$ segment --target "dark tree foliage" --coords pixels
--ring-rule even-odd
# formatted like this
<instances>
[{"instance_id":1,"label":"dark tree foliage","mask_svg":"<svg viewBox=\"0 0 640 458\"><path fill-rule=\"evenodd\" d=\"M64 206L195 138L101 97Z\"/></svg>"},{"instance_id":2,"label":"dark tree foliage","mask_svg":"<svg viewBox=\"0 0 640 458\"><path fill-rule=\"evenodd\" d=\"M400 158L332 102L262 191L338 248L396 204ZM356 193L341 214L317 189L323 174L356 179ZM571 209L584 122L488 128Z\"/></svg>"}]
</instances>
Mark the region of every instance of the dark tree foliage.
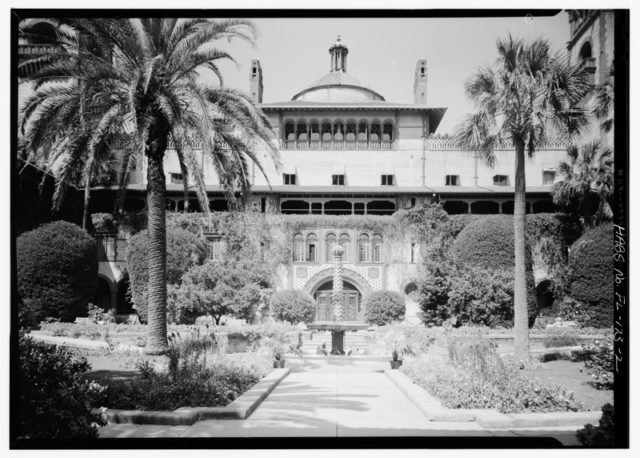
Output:
<instances>
[{"instance_id":1,"label":"dark tree foliage","mask_svg":"<svg viewBox=\"0 0 640 458\"><path fill-rule=\"evenodd\" d=\"M406 312L406 307L404 298L400 293L393 291L373 291L363 298L363 306L365 310L365 318L368 323L375 324L380 326L403 320Z\"/></svg>"},{"instance_id":2,"label":"dark tree foliage","mask_svg":"<svg viewBox=\"0 0 640 458\"><path fill-rule=\"evenodd\" d=\"M595 426L591 424L587 424L583 429L577 431L577 435L582 444L589 447L613 447L615 444L615 426L614 407L608 403L602 407L602 416L599 422L599 426Z\"/></svg>"},{"instance_id":3,"label":"dark tree foliage","mask_svg":"<svg viewBox=\"0 0 640 458\"><path fill-rule=\"evenodd\" d=\"M22 304L29 309L29 313L36 322L48 317L58 318L63 321L72 321L78 316L86 316L88 303L93 298L97 282L98 264L96 242L87 232L74 224L63 221L56 221L22 234L17 238L16 249L16 256L18 291Z\"/></svg>"},{"instance_id":4,"label":"dark tree foliage","mask_svg":"<svg viewBox=\"0 0 640 458\"><path fill-rule=\"evenodd\" d=\"M587 232L571 246L569 258L569 277L571 296L575 299L582 302L589 308L588 313L591 317L589 325L596 327L607 327L613 324L613 224L606 224L597 227Z\"/></svg>"},{"instance_id":5,"label":"dark tree foliage","mask_svg":"<svg viewBox=\"0 0 640 458\"><path fill-rule=\"evenodd\" d=\"M311 323L315 317L315 309L316 305L314 300L306 292L299 290L285 290L276 292L272 295L270 303L272 311L275 315L276 319L289 322L293 324L304 323Z\"/></svg>"},{"instance_id":6,"label":"dark tree foliage","mask_svg":"<svg viewBox=\"0 0 640 458\"><path fill-rule=\"evenodd\" d=\"M491 215L474 221L465 226L454 241L451 252L454 260L459 263L471 266L476 266L491 270L504 270L512 272L515 260L513 221L513 216L507 215ZM529 245L527 245L525 256L527 295L527 305L529 326L532 326L538 313L532 264L532 257Z\"/></svg>"},{"instance_id":7,"label":"dark tree foliage","mask_svg":"<svg viewBox=\"0 0 640 458\"><path fill-rule=\"evenodd\" d=\"M91 402L96 391L89 382L81 379L81 375L91 368L84 358L77 358L67 351L59 347L35 343L30 337L22 337L19 342L18 348L19 360L19 371L16 382L19 394L18 402L19 420L17 427L17 440L41 439L90 439L97 438L98 426L107 425L100 415L91 412Z\"/></svg>"},{"instance_id":8,"label":"dark tree foliage","mask_svg":"<svg viewBox=\"0 0 640 458\"><path fill-rule=\"evenodd\" d=\"M206 250L203 240L195 235L185 230L169 226L167 230L167 285L180 285L183 274L193 266L202 264L206 256ZM148 270L148 246L149 242L148 233L144 230L132 237L129 242L127 250L127 271L130 277L130 287L131 295L135 308L143 322L147 322L147 304Z\"/></svg>"}]
</instances>

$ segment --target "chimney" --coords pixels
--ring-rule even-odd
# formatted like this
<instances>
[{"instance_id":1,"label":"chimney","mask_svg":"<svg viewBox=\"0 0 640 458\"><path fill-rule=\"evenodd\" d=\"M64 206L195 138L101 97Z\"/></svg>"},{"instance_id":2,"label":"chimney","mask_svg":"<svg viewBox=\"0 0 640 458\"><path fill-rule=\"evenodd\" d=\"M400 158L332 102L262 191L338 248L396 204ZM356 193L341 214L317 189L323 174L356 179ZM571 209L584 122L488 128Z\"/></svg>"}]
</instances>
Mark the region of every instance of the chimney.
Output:
<instances>
[{"instance_id":1,"label":"chimney","mask_svg":"<svg viewBox=\"0 0 640 458\"><path fill-rule=\"evenodd\" d=\"M414 103L417 105L427 105L427 63L426 59L421 59L417 61L414 79Z\"/></svg>"},{"instance_id":2,"label":"chimney","mask_svg":"<svg viewBox=\"0 0 640 458\"><path fill-rule=\"evenodd\" d=\"M257 103L262 103L263 97L263 86L262 71L261 66L259 60L252 60L251 64L250 81L250 96L253 101Z\"/></svg>"}]
</instances>

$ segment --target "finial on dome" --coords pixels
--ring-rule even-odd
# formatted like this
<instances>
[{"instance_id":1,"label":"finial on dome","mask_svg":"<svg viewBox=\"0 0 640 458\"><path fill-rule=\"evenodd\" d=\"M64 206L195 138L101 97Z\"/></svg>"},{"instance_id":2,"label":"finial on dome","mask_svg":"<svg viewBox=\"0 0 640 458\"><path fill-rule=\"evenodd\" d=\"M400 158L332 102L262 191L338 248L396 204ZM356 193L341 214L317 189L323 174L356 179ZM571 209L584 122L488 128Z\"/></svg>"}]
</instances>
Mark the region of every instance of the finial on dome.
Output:
<instances>
[{"instance_id":1,"label":"finial on dome","mask_svg":"<svg viewBox=\"0 0 640 458\"><path fill-rule=\"evenodd\" d=\"M343 44L340 33L338 34L336 40L333 44L329 51L331 59L330 72L346 72L346 57L348 53L348 48Z\"/></svg>"}]
</instances>

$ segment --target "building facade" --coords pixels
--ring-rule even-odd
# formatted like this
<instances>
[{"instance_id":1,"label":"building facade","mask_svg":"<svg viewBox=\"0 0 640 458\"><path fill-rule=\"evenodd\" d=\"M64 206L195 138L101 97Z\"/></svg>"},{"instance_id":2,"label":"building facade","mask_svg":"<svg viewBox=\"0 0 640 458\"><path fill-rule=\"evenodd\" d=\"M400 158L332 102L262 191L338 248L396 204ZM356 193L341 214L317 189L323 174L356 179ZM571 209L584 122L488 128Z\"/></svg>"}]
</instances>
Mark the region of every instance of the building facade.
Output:
<instances>
[{"instance_id":1,"label":"building facade","mask_svg":"<svg viewBox=\"0 0 640 458\"><path fill-rule=\"evenodd\" d=\"M458 147L453 138L437 130L447 108L429 106L428 80L429 70L426 58L417 60L414 75L405 75L408 83L413 76L413 104L389 102L379 91L364 84L348 71L349 49L339 36L328 50L328 73L296 92L290 100L278 103L263 103L264 88L261 62L252 60L249 75L249 94L271 121L281 156L281 168L267 161L267 153L257 152L264 160L264 175L256 166L252 170L250 195L240 196L245 211L275 215L341 215L389 217L398 210L412 208L428 202L440 202L449 214L513 214L514 174L514 147L506 143L496 150L496 163L492 168L475 155ZM278 269L278 288L304 289L317 300L317 320L325 319L330 299L333 265L329 250L338 243L344 248L344 273L347 307L345 320L361 321L365 314L360 302L369 291L391 290L406 294L409 317L415 317L418 308L411 298L417 276L420 257L419 243L408 236L390 238L378 231L316 222L300 228L291 238L291 260ZM569 59L593 68L595 83L605 78L613 53L613 17L601 12L570 12L572 36L568 49ZM557 178L557 164L566 157L567 140L559 138L542 145L526 163L527 212L553 212L552 187ZM104 306L126 307L127 280L125 275L126 233L100 235L99 291L95 300ZM164 163L167 187L167 210L200 212L195 192L184 193L184 180L175 151L170 144ZM146 169L143 161L130 176L125 210L140 210L145 207ZM201 154L210 211L227 211L227 203L216 172ZM91 212L111 212L113 208L113 189L97 187L92 194ZM210 256L213 260L224 255L224 242L217 233L206 234ZM32 54L34 45L23 44L18 52Z\"/></svg>"},{"instance_id":2,"label":"building facade","mask_svg":"<svg viewBox=\"0 0 640 458\"><path fill-rule=\"evenodd\" d=\"M417 61L413 78L414 104L388 102L379 92L365 85L347 71L349 50L339 37L329 49L329 73L294 94L291 100L279 103L263 103L264 89L262 67L258 60L251 61L248 91L273 124L281 154L282 168L266 162L264 175L255 168L253 172L251 194L243 197L245 211L287 215L364 215L389 216L399 209L407 209L429 202L441 202L446 212L480 214L513 213L514 154L512 145L506 144L496 151L497 164L492 168L469 152L461 150L450 136L437 133L446 108L428 106L428 67L425 58ZM406 295L409 319L416 319L417 305L412 299L420 257L419 243L409 237L387 239L379 232L314 223L292 235L292 261L278 270L278 288L302 289L317 299L317 320L325 320L329 309L333 264L330 250L336 243L344 247L345 321L363 321L362 297L372 290L394 290ZM534 213L554 211L551 194L558 164L565 156L567 142L562 138L541 147L526 165L527 210ZM124 241L112 236L107 242L100 270L113 298L117 295L124 265ZM185 207L184 183L174 151L169 151L165 163L169 210L182 211ZM224 212L227 208L215 171L202 160L211 210ZM144 208L145 174L144 165L132 175L129 190L129 208ZM210 253L221 253L219 236L209 233ZM188 211L200 211L194 192L189 198Z\"/></svg>"}]
</instances>

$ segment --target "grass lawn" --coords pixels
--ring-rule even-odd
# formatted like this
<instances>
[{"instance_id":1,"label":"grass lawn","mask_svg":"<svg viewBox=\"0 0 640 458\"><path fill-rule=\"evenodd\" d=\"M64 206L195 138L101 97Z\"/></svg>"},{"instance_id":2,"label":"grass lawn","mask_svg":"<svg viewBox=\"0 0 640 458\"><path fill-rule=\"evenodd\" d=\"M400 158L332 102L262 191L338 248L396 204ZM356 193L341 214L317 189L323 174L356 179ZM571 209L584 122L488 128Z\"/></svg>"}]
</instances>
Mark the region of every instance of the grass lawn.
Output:
<instances>
[{"instance_id":1,"label":"grass lawn","mask_svg":"<svg viewBox=\"0 0 640 458\"><path fill-rule=\"evenodd\" d=\"M557 360L538 364L527 369L533 377L561 386L573 392L576 400L580 401L588 410L600 410L603 405L607 402L613 404L613 390L597 390L589 384L592 380L587 371L583 362L574 362L566 360Z\"/></svg>"}]
</instances>

